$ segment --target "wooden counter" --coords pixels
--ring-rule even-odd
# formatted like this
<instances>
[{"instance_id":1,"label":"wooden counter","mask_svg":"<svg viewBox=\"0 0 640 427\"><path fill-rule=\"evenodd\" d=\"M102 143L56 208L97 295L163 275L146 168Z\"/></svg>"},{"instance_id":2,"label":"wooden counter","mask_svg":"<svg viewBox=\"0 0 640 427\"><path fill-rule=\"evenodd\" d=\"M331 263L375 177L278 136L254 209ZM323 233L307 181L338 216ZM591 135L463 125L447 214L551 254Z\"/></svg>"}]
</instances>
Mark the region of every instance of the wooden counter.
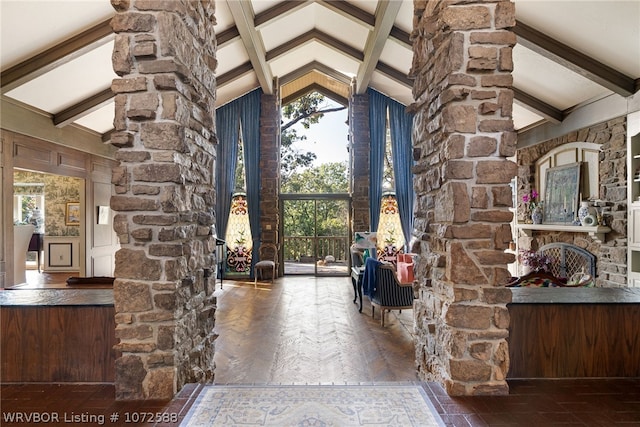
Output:
<instances>
[{"instance_id":1,"label":"wooden counter","mask_svg":"<svg viewBox=\"0 0 640 427\"><path fill-rule=\"evenodd\" d=\"M507 378L556 378L579 377L640 377L640 288L512 288L512 302L508 306L511 320L509 338L510 368Z\"/></svg>"},{"instance_id":2,"label":"wooden counter","mask_svg":"<svg viewBox=\"0 0 640 427\"><path fill-rule=\"evenodd\" d=\"M116 343L114 298L112 289L40 289L36 290L0 290L0 354L1 366L0 373L3 382L113 382L115 375L115 360L119 355L112 349Z\"/></svg>"}]
</instances>

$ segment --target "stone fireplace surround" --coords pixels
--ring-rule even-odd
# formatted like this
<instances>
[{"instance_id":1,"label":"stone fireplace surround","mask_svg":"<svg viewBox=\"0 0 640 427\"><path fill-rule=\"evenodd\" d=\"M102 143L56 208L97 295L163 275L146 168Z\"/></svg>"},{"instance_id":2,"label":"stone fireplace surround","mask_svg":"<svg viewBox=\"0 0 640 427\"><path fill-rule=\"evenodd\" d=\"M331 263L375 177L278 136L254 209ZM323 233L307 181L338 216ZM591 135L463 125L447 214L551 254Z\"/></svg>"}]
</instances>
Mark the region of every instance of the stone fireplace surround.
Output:
<instances>
[{"instance_id":1,"label":"stone fireplace surround","mask_svg":"<svg viewBox=\"0 0 640 427\"><path fill-rule=\"evenodd\" d=\"M603 242L599 242L586 233L562 231L535 231L530 238L520 231L518 237L518 247L525 249L537 249L548 243L561 242L574 244L587 250L596 256L597 263L596 270L597 274L596 283L598 287L627 287L627 232L626 123L626 117L620 117L601 123L583 128L560 137L551 139L532 146L518 149L517 154L518 174L517 201L522 201L522 195L528 193L535 185L535 162L553 149L564 144L581 141L596 143L602 146L599 162L599 178L600 182L599 199L606 202L608 212L605 216L606 225L612 230L606 234ZM518 211L518 220L523 220L523 207L519 202Z\"/></svg>"}]
</instances>

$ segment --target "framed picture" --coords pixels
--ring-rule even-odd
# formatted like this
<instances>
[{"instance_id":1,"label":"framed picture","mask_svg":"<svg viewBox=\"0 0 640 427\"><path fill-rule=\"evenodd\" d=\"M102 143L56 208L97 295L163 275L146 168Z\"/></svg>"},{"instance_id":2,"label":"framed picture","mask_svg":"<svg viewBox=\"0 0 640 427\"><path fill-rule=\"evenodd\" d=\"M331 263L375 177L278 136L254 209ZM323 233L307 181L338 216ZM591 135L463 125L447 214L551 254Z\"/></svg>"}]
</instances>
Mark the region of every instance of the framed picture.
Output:
<instances>
[{"instance_id":1,"label":"framed picture","mask_svg":"<svg viewBox=\"0 0 640 427\"><path fill-rule=\"evenodd\" d=\"M65 221L66 226L80 226L80 206L79 202L66 202Z\"/></svg>"},{"instance_id":2,"label":"framed picture","mask_svg":"<svg viewBox=\"0 0 640 427\"><path fill-rule=\"evenodd\" d=\"M576 216L577 209L579 208L580 180L581 163L579 162L547 169L545 183L544 223L557 224L571 224Z\"/></svg>"}]
</instances>

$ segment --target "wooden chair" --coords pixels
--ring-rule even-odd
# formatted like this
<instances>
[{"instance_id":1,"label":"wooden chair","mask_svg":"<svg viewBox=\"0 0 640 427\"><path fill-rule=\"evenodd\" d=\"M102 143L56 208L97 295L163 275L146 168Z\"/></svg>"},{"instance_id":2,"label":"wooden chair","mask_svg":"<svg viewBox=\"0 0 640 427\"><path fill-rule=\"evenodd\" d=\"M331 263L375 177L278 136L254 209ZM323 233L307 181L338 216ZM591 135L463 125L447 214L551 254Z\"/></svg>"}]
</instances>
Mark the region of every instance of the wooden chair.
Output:
<instances>
[{"instance_id":1,"label":"wooden chair","mask_svg":"<svg viewBox=\"0 0 640 427\"><path fill-rule=\"evenodd\" d=\"M358 268L364 266L364 259L363 255L364 251L365 250L357 248L355 245L350 246L351 264L352 267L356 267Z\"/></svg>"},{"instance_id":2,"label":"wooden chair","mask_svg":"<svg viewBox=\"0 0 640 427\"><path fill-rule=\"evenodd\" d=\"M276 276L276 268L278 257L278 246L273 243L262 243L258 250L258 257L259 261L254 264L254 288L258 287L257 286L258 274L262 280L264 278L263 273L264 270L271 270L271 282L272 284Z\"/></svg>"}]
</instances>

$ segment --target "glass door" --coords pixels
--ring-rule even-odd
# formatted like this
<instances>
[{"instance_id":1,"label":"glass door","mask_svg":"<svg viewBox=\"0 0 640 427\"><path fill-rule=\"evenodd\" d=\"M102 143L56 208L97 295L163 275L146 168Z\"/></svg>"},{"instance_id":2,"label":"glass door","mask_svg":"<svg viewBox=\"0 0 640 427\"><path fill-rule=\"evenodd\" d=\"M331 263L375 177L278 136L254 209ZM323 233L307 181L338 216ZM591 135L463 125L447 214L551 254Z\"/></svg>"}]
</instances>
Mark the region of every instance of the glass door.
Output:
<instances>
[{"instance_id":1,"label":"glass door","mask_svg":"<svg viewBox=\"0 0 640 427\"><path fill-rule=\"evenodd\" d=\"M324 196L296 195L282 198L281 213L282 211L284 270L284 275L317 275L346 276L349 272L349 254L350 234L349 223L350 201L348 195L341 196L329 195Z\"/></svg>"},{"instance_id":2,"label":"glass door","mask_svg":"<svg viewBox=\"0 0 640 427\"><path fill-rule=\"evenodd\" d=\"M285 275L295 274L306 275L315 275L315 264L316 260L315 241L315 200L293 200L283 200L283 206L281 210L283 221L283 248L284 270Z\"/></svg>"}]
</instances>

